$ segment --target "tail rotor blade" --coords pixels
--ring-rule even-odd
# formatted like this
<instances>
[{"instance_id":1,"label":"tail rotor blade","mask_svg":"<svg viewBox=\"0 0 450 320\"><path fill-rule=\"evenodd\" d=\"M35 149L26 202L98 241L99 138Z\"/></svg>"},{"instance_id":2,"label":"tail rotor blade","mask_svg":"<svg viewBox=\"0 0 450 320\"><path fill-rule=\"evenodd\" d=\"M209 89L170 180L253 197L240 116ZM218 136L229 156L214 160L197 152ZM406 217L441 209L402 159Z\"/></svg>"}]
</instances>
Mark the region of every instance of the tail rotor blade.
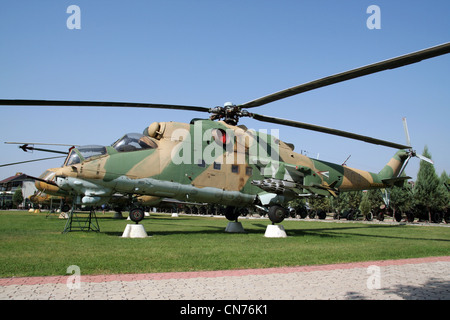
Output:
<instances>
[{"instance_id":1,"label":"tail rotor blade","mask_svg":"<svg viewBox=\"0 0 450 320\"><path fill-rule=\"evenodd\" d=\"M430 159L422 155L418 154L415 155L415 156L424 161L425 161L434 165L434 162Z\"/></svg>"},{"instance_id":2,"label":"tail rotor blade","mask_svg":"<svg viewBox=\"0 0 450 320\"><path fill-rule=\"evenodd\" d=\"M406 138L407 145L411 147L411 143L408 129L407 124L406 118L404 117L401 119L403 120L403 124Z\"/></svg>"},{"instance_id":3,"label":"tail rotor blade","mask_svg":"<svg viewBox=\"0 0 450 320\"><path fill-rule=\"evenodd\" d=\"M404 116L402 119L405 133L406 137L407 145L409 146L411 151L410 150L411 155L416 157L422 160L432 164L434 165L434 162L430 159L422 155L418 154L413 150L412 150L409 132L408 130L406 118Z\"/></svg>"}]
</instances>

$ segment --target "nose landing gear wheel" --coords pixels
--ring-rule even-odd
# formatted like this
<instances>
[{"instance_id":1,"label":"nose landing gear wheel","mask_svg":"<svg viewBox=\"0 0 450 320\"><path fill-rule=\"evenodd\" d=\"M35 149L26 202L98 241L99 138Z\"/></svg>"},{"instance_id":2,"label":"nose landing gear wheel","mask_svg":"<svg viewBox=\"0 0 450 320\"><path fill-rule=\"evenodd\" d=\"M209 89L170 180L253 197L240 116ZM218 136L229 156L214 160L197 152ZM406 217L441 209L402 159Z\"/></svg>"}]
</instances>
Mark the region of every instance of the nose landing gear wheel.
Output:
<instances>
[{"instance_id":1,"label":"nose landing gear wheel","mask_svg":"<svg viewBox=\"0 0 450 320\"><path fill-rule=\"evenodd\" d=\"M144 215L144 210L141 208L132 208L134 209L130 210L129 216L131 220L137 224L138 223L144 219L145 213Z\"/></svg>"}]
</instances>

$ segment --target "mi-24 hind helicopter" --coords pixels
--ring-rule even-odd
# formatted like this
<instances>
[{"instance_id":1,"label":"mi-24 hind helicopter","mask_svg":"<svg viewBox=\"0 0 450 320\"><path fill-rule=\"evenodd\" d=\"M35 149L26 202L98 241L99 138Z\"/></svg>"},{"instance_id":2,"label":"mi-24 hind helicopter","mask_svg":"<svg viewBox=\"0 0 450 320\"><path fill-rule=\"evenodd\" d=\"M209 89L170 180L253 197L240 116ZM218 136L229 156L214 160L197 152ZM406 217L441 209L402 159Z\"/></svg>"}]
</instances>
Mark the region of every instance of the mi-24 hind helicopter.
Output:
<instances>
[{"instance_id":1,"label":"mi-24 hind helicopter","mask_svg":"<svg viewBox=\"0 0 450 320\"><path fill-rule=\"evenodd\" d=\"M225 215L230 220L237 220L241 208L255 207L266 212L273 223L280 223L284 219L286 202L299 197L326 196L337 196L338 192L390 187L408 178L400 176L411 157L417 156L423 160L430 161L413 150L409 142L405 145L320 126L252 113L249 109L311 90L389 69L393 69L445 54L450 53L450 42L440 45L362 67L303 84L239 105L227 103L222 107L211 108L194 106L117 102L33 100L0 100L0 105L19 106L115 107L154 108L186 110L211 113L210 119L194 119L189 123L167 122L154 122L140 134L126 134L110 146L86 146L71 148L62 167L49 169L36 181L37 188L50 194L73 197L74 203L93 207L111 201L118 195L131 206L130 218L137 223L144 217L143 205L156 205L165 199L172 199L180 201L219 204L226 206ZM294 151L293 145L281 141L276 134L250 130L238 123L241 117L250 117L256 120L321 132L399 149L380 172L374 173L313 159Z\"/></svg>"}]
</instances>

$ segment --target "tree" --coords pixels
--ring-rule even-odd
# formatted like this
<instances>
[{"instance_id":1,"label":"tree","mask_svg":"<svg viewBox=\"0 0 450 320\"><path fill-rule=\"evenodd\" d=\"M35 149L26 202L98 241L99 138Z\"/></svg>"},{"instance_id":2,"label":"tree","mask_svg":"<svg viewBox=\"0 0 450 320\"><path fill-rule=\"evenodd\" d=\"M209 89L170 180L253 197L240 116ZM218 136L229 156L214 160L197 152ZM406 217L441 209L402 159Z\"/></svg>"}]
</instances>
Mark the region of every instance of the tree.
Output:
<instances>
[{"instance_id":1,"label":"tree","mask_svg":"<svg viewBox=\"0 0 450 320\"><path fill-rule=\"evenodd\" d=\"M364 192L359 206L359 210L360 210L363 216L367 216L371 209L371 204L369 198L369 194L368 192Z\"/></svg>"},{"instance_id":2,"label":"tree","mask_svg":"<svg viewBox=\"0 0 450 320\"><path fill-rule=\"evenodd\" d=\"M331 199L331 204L332 208L336 213L340 213L345 209L348 207L348 197L347 192L342 192L340 193L339 193L338 197L334 198Z\"/></svg>"},{"instance_id":3,"label":"tree","mask_svg":"<svg viewBox=\"0 0 450 320\"><path fill-rule=\"evenodd\" d=\"M440 188L442 188L441 192L443 196L441 200L441 204L443 210L447 209L450 205L450 179L448 175L444 169L440 177Z\"/></svg>"},{"instance_id":4,"label":"tree","mask_svg":"<svg viewBox=\"0 0 450 320\"><path fill-rule=\"evenodd\" d=\"M407 183L406 181L402 181L401 184L397 184L392 187L390 191L390 207L392 208L394 217L398 217L398 222L401 218L402 214L406 214L408 219L411 223L414 219L414 215L412 211L414 207L414 200L413 195L412 188L411 184ZM405 171L401 176L406 177Z\"/></svg>"},{"instance_id":5,"label":"tree","mask_svg":"<svg viewBox=\"0 0 450 320\"><path fill-rule=\"evenodd\" d=\"M390 196L390 207L392 208L394 216L398 216L400 220L402 214L407 214L408 220L412 222L414 220L414 216L411 211L413 210L414 204L413 206L414 201L411 184L406 183L402 186L395 186L391 189Z\"/></svg>"},{"instance_id":6,"label":"tree","mask_svg":"<svg viewBox=\"0 0 450 320\"><path fill-rule=\"evenodd\" d=\"M440 180L443 185L444 183L444 185L448 192L449 190L450 192L450 178L446 172L445 170L444 170L441 175Z\"/></svg>"},{"instance_id":7,"label":"tree","mask_svg":"<svg viewBox=\"0 0 450 320\"><path fill-rule=\"evenodd\" d=\"M331 207L331 201L329 197L321 197L319 198L310 198L308 199L308 203L313 215L316 214L318 215L320 219L325 219L326 217L326 213L330 211Z\"/></svg>"},{"instance_id":8,"label":"tree","mask_svg":"<svg viewBox=\"0 0 450 320\"><path fill-rule=\"evenodd\" d=\"M308 202L311 210L315 210L317 211L322 210L328 212L330 209L330 201L329 197L323 197L319 198L312 198L308 199Z\"/></svg>"},{"instance_id":9,"label":"tree","mask_svg":"<svg viewBox=\"0 0 450 320\"><path fill-rule=\"evenodd\" d=\"M443 212L445 221L448 223L450 222L450 212L449 214L448 209L450 206L450 179L446 172L444 171L443 171L440 177L440 185L442 196L440 206L441 204L442 212Z\"/></svg>"},{"instance_id":10,"label":"tree","mask_svg":"<svg viewBox=\"0 0 450 320\"><path fill-rule=\"evenodd\" d=\"M414 198L416 202L416 206L419 210L423 209L428 215L428 219L430 223L432 220L432 211L439 210L439 204L444 196L442 192L444 188L440 188L440 182L433 165L427 162L422 160L420 162L420 166L416 182L414 189ZM428 150L428 146L425 146L423 154L426 157L431 159L431 155Z\"/></svg>"},{"instance_id":11,"label":"tree","mask_svg":"<svg viewBox=\"0 0 450 320\"><path fill-rule=\"evenodd\" d=\"M17 188L12 198L13 203L16 207L17 206L22 203L24 199L23 196L21 188Z\"/></svg>"},{"instance_id":12,"label":"tree","mask_svg":"<svg viewBox=\"0 0 450 320\"><path fill-rule=\"evenodd\" d=\"M372 189L367 191L367 194L371 209L371 211L376 212L384 202L383 200L382 191L379 189Z\"/></svg>"},{"instance_id":13,"label":"tree","mask_svg":"<svg viewBox=\"0 0 450 320\"><path fill-rule=\"evenodd\" d=\"M357 210L361 201L362 197L362 191L352 191L348 192L348 206L350 209Z\"/></svg>"}]
</instances>

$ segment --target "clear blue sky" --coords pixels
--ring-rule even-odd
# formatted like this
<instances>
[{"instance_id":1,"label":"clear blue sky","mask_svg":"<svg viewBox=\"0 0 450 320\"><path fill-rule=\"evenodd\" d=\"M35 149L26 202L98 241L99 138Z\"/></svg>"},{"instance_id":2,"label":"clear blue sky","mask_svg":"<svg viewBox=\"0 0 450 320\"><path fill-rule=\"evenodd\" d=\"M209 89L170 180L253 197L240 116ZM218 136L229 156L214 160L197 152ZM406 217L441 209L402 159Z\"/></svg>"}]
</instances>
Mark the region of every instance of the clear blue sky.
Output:
<instances>
[{"instance_id":1,"label":"clear blue sky","mask_svg":"<svg viewBox=\"0 0 450 320\"><path fill-rule=\"evenodd\" d=\"M450 41L450 1L378 0L307 1L295 0L228 0L101 1L69 0L38 1L8 0L2 2L0 12L0 99L52 99L120 101L178 104L212 107L231 101L238 104L299 84L344 71ZM432 155L438 175L444 170L450 172L449 124L450 108L450 55L445 55L402 68L371 75L302 94L257 108L254 112L336 128L401 143L405 142L401 117L407 117L413 147L420 153L427 144ZM7 145L3 141L22 141L56 143L109 145L126 132L140 132L153 121L186 121L207 115L188 111L30 107L0 107L0 163L28 160L52 155L41 153L25 154L15 146ZM310 156L341 164L350 154L348 166L378 172L397 150L313 132L263 123L243 118L240 123L256 130L280 128L280 139L296 144L296 150L307 150ZM0 168L0 180L19 171L38 176L47 168L61 166L62 160L50 161ZM81 30L71 30L66 27L67 7L74 4L81 8ZM381 29L369 30L366 25L368 6L374 4L381 8ZM419 167L419 159L413 159L405 172L415 177Z\"/></svg>"}]
</instances>

